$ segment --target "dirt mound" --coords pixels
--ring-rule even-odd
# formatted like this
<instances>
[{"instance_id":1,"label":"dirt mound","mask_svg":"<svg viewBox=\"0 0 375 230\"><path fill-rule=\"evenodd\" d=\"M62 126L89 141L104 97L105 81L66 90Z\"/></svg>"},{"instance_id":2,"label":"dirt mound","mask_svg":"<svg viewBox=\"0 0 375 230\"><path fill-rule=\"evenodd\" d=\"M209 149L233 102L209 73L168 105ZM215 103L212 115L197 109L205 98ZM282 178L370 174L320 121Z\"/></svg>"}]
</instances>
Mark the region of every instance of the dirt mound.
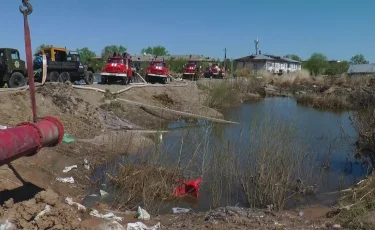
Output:
<instances>
[{"instance_id":1,"label":"dirt mound","mask_svg":"<svg viewBox=\"0 0 375 230\"><path fill-rule=\"evenodd\" d=\"M51 190L43 191L37 194L33 199L26 201L14 204L13 199L8 200L0 209L1 223L10 222L14 225L13 227L17 229L87 229L81 225L79 218L81 217L81 213L78 212L76 207L70 206L64 202L64 200ZM50 211L47 211L44 215L39 215L43 210L47 209L50 205Z\"/></svg>"},{"instance_id":2,"label":"dirt mound","mask_svg":"<svg viewBox=\"0 0 375 230\"><path fill-rule=\"evenodd\" d=\"M163 94L153 95L153 99L154 99L160 102L165 105L171 105L175 104L174 100L170 97L169 96L169 95L165 93L161 93Z\"/></svg>"}]
</instances>

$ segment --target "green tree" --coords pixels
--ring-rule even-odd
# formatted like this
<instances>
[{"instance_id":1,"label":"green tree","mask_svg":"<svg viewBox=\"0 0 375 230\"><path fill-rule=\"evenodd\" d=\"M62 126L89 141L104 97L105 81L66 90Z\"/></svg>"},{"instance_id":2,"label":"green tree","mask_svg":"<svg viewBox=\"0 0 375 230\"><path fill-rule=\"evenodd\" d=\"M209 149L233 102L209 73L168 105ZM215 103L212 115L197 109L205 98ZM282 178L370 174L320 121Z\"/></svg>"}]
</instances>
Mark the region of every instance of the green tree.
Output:
<instances>
[{"instance_id":1,"label":"green tree","mask_svg":"<svg viewBox=\"0 0 375 230\"><path fill-rule=\"evenodd\" d=\"M340 61L342 62L332 63L328 64L328 68L327 66L325 73L326 74L331 76L340 75L347 72L349 67L349 63L346 61Z\"/></svg>"},{"instance_id":2,"label":"green tree","mask_svg":"<svg viewBox=\"0 0 375 230\"><path fill-rule=\"evenodd\" d=\"M115 53L113 52L119 53L123 53L127 51L127 48L121 45L117 46L118 45L108 45L110 46L105 46L102 51L101 55L103 59L103 60L107 60L108 58L109 57L113 55Z\"/></svg>"},{"instance_id":3,"label":"green tree","mask_svg":"<svg viewBox=\"0 0 375 230\"><path fill-rule=\"evenodd\" d=\"M88 59L90 59L96 56L95 52L91 51L88 47L85 47L81 49L77 49L78 54L79 53L81 60L82 63L87 63Z\"/></svg>"},{"instance_id":4,"label":"green tree","mask_svg":"<svg viewBox=\"0 0 375 230\"><path fill-rule=\"evenodd\" d=\"M306 67L310 72L310 73L314 75L318 75L323 74L328 66L328 61L327 57L323 54L319 53L313 53L306 63Z\"/></svg>"},{"instance_id":5,"label":"green tree","mask_svg":"<svg viewBox=\"0 0 375 230\"><path fill-rule=\"evenodd\" d=\"M160 45L158 46L150 47L150 46L141 50L141 53L151 54L157 56L165 56L169 55L169 53L165 47Z\"/></svg>"},{"instance_id":6,"label":"green tree","mask_svg":"<svg viewBox=\"0 0 375 230\"><path fill-rule=\"evenodd\" d=\"M358 54L356 55L352 57L351 56L350 63L351 64L355 65L358 64L367 64L369 63L365 58L363 54Z\"/></svg>"},{"instance_id":7,"label":"green tree","mask_svg":"<svg viewBox=\"0 0 375 230\"><path fill-rule=\"evenodd\" d=\"M302 60L298 55L294 54L287 54L289 55L285 55L284 57L297 61L302 62Z\"/></svg>"},{"instance_id":8,"label":"green tree","mask_svg":"<svg viewBox=\"0 0 375 230\"><path fill-rule=\"evenodd\" d=\"M46 44L42 44L40 45L35 49L34 56L42 55L40 54L42 53L41 50L43 50L41 49L51 46Z\"/></svg>"}]
</instances>

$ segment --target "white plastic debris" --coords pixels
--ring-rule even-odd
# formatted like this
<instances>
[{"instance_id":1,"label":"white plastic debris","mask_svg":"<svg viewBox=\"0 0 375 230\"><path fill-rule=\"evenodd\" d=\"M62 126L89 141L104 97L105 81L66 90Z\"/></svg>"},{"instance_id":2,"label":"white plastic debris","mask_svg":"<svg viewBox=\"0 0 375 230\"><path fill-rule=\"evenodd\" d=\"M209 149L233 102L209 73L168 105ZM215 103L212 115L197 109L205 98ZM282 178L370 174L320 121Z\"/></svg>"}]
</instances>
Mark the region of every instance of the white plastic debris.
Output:
<instances>
[{"instance_id":1,"label":"white plastic debris","mask_svg":"<svg viewBox=\"0 0 375 230\"><path fill-rule=\"evenodd\" d=\"M304 213L303 211L300 211L298 215L301 217L305 214Z\"/></svg>"},{"instance_id":2,"label":"white plastic debris","mask_svg":"<svg viewBox=\"0 0 375 230\"><path fill-rule=\"evenodd\" d=\"M12 223L7 220L6 221L4 224L0 222L0 230L8 230L15 229L15 227Z\"/></svg>"},{"instance_id":3,"label":"white plastic debris","mask_svg":"<svg viewBox=\"0 0 375 230\"><path fill-rule=\"evenodd\" d=\"M77 220L81 222L82 221L81 218L77 218L79 219Z\"/></svg>"},{"instance_id":4,"label":"white plastic debris","mask_svg":"<svg viewBox=\"0 0 375 230\"><path fill-rule=\"evenodd\" d=\"M69 183L73 184L74 182L74 178L72 177L68 177L66 178L56 178L57 181L64 183Z\"/></svg>"},{"instance_id":5,"label":"white plastic debris","mask_svg":"<svg viewBox=\"0 0 375 230\"><path fill-rule=\"evenodd\" d=\"M105 192L107 191L101 190L100 191L100 195L103 197L109 195L109 193Z\"/></svg>"},{"instance_id":6,"label":"white plastic debris","mask_svg":"<svg viewBox=\"0 0 375 230\"><path fill-rule=\"evenodd\" d=\"M341 229L342 228L341 225L337 224L335 224L331 227L334 229Z\"/></svg>"},{"instance_id":7,"label":"white plastic debris","mask_svg":"<svg viewBox=\"0 0 375 230\"><path fill-rule=\"evenodd\" d=\"M86 207L81 204L78 203L73 201L72 198L68 197L64 200L71 206L76 205L78 209L78 210L82 210L86 211Z\"/></svg>"},{"instance_id":8,"label":"white plastic debris","mask_svg":"<svg viewBox=\"0 0 375 230\"><path fill-rule=\"evenodd\" d=\"M90 170L90 166L87 159L85 157L84 162L84 167L86 170Z\"/></svg>"},{"instance_id":9,"label":"white plastic debris","mask_svg":"<svg viewBox=\"0 0 375 230\"><path fill-rule=\"evenodd\" d=\"M139 206L138 205L138 209L136 217L139 219L144 220L150 220L150 215L147 211L143 209Z\"/></svg>"},{"instance_id":10,"label":"white plastic debris","mask_svg":"<svg viewBox=\"0 0 375 230\"><path fill-rule=\"evenodd\" d=\"M87 196L91 197L97 197L99 195L95 194L91 194Z\"/></svg>"},{"instance_id":11,"label":"white plastic debris","mask_svg":"<svg viewBox=\"0 0 375 230\"><path fill-rule=\"evenodd\" d=\"M125 230L125 229L121 224L116 221L111 221L113 222L109 223L106 224L104 229L117 230Z\"/></svg>"},{"instance_id":12,"label":"white plastic debris","mask_svg":"<svg viewBox=\"0 0 375 230\"><path fill-rule=\"evenodd\" d=\"M78 168L78 166L76 165L71 165L73 166L68 166L64 168L63 172L66 173L72 170L73 169Z\"/></svg>"},{"instance_id":13,"label":"white plastic debris","mask_svg":"<svg viewBox=\"0 0 375 230\"><path fill-rule=\"evenodd\" d=\"M8 128L7 126L0 125L0 130L4 130ZM1 225L0 224L0 226L1 226Z\"/></svg>"},{"instance_id":14,"label":"white plastic debris","mask_svg":"<svg viewBox=\"0 0 375 230\"><path fill-rule=\"evenodd\" d=\"M97 210L93 209L90 213L90 215L95 217L102 218L106 220L109 220L122 221L122 218L121 217L117 217L116 215L112 213L104 214L104 215L99 213Z\"/></svg>"},{"instance_id":15,"label":"white plastic debris","mask_svg":"<svg viewBox=\"0 0 375 230\"><path fill-rule=\"evenodd\" d=\"M45 214L51 211L51 206L50 205L46 205L44 209L45 210L43 210L33 219L37 220Z\"/></svg>"},{"instance_id":16,"label":"white plastic debris","mask_svg":"<svg viewBox=\"0 0 375 230\"><path fill-rule=\"evenodd\" d=\"M135 223L128 223L127 228L126 230L155 230L160 228L161 227L160 222L155 225L151 227L149 227L143 223L141 222L137 222Z\"/></svg>"},{"instance_id":17,"label":"white plastic debris","mask_svg":"<svg viewBox=\"0 0 375 230\"><path fill-rule=\"evenodd\" d=\"M177 208L172 208L173 213L176 214L184 213L188 213L191 209L182 208L176 207Z\"/></svg>"}]
</instances>

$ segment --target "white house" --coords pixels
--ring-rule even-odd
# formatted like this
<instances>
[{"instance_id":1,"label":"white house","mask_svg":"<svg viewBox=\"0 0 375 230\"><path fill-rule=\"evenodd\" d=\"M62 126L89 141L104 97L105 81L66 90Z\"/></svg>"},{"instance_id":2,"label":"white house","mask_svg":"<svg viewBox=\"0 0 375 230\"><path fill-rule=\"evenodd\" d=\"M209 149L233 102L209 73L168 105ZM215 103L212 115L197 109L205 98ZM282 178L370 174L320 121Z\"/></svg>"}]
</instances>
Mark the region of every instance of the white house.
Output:
<instances>
[{"instance_id":1,"label":"white house","mask_svg":"<svg viewBox=\"0 0 375 230\"><path fill-rule=\"evenodd\" d=\"M301 62L279 56L272 55L266 54L262 55L261 53L257 55L252 55L240 58L234 60L236 66L238 70L245 68L252 72L253 71L258 72L256 71L264 70L276 74L281 74L285 73L294 72L301 70Z\"/></svg>"}]
</instances>

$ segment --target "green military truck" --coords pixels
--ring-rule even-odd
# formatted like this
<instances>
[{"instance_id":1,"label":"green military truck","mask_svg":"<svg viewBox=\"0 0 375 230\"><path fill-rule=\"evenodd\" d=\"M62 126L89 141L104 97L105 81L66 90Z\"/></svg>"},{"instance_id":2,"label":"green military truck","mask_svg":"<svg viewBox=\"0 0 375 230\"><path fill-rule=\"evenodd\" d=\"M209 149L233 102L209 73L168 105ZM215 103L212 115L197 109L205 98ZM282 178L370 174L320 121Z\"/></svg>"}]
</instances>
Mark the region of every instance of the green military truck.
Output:
<instances>
[{"instance_id":1,"label":"green military truck","mask_svg":"<svg viewBox=\"0 0 375 230\"><path fill-rule=\"evenodd\" d=\"M9 48L0 48L0 87L3 87L6 83L9 88L15 88L25 86L27 83L27 75L26 66L24 61L20 59L19 51L17 49Z\"/></svg>"}]
</instances>

